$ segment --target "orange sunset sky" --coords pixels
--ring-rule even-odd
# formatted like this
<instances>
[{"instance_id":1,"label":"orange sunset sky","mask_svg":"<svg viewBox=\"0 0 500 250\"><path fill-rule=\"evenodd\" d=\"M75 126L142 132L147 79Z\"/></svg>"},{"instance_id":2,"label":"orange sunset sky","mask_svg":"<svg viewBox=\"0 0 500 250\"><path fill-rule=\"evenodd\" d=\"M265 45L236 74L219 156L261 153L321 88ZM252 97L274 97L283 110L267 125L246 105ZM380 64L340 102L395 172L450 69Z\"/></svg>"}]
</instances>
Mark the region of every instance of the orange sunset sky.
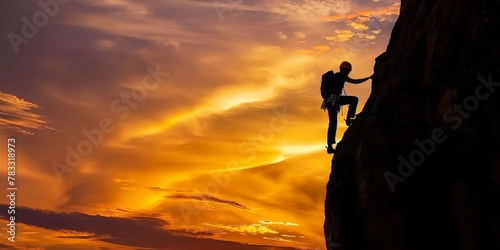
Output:
<instances>
[{"instance_id":1,"label":"orange sunset sky","mask_svg":"<svg viewBox=\"0 0 500 250\"><path fill-rule=\"evenodd\" d=\"M372 75L375 58L385 50L394 24L399 14L400 1L314 0L143 0L50 0L32 1L25 0L1 2L0 116L1 162L7 162L7 138L16 138L16 242L9 241L8 227L7 166L0 168L2 193L0 197L0 247L55 249L280 249L325 249L323 231L325 188L330 170L331 157L325 151L328 116L320 108L319 84L322 74L331 69L337 71L341 61L348 60L353 64L352 79ZM359 113L370 93L371 80L359 85L346 84L346 94L359 96ZM338 142L346 129L344 119L348 108L344 108L344 115L339 114Z\"/></svg>"}]
</instances>

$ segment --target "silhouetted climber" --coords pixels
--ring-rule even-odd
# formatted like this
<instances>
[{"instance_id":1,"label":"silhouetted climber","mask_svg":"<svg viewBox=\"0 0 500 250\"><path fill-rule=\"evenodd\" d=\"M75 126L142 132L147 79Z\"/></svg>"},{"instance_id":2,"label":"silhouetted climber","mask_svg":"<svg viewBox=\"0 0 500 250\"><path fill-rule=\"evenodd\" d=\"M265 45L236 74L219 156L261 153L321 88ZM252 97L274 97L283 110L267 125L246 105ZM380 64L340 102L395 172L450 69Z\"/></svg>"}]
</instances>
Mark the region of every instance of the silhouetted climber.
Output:
<instances>
[{"instance_id":1,"label":"silhouetted climber","mask_svg":"<svg viewBox=\"0 0 500 250\"><path fill-rule=\"evenodd\" d=\"M324 110L328 110L329 122L327 134L327 153L331 154L335 152L335 150L332 145L336 143L335 138L337 126L337 114L340 110L340 107L344 105L349 105L346 121L346 125L350 126L355 119L355 115L358 98L355 96L340 96L344 87L344 83L347 82L355 84L363 83L372 77L372 76L360 79L352 79L348 77L349 74L352 69L352 65L349 62L345 61L339 65L340 72L335 73L331 70L322 75L321 89L320 87L323 102L321 108Z\"/></svg>"}]
</instances>

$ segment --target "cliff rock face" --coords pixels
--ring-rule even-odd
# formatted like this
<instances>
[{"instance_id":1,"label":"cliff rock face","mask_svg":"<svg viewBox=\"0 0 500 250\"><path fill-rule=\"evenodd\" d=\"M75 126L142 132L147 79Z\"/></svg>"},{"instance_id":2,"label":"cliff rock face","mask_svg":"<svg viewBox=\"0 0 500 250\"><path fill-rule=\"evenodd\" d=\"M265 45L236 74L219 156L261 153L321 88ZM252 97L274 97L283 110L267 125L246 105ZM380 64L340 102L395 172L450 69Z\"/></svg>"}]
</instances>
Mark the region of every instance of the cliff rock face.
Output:
<instances>
[{"instance_id":1,"label":"cliff rock face","mask_svg":"<svg viewBox=\"0 0 500 250\"><path fill-rule=\"evenodd\" d=\"M394 27L387 51L376 58L371 95L355 123L348 128L334 155L325 204L325 236L328 249L381 249L385 250L422 249L500 249L500 13L500 0L402 0L400 16Z\"/></svg>"}]
</instances>

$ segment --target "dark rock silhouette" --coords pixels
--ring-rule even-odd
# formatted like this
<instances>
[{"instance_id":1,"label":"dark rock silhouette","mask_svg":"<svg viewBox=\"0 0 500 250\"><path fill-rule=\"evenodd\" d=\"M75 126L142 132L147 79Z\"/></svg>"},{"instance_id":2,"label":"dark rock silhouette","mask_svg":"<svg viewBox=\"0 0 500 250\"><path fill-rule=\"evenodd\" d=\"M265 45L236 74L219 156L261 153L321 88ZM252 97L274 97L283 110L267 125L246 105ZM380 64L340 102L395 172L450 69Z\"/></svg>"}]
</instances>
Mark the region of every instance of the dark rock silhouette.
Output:
<instances>
[{"instance_id":1,"label":"dark rock silhouette","mask_svg":"<svg viewBox=\"0 0 500 250\"><path fill-rule=\"evenodd\" d=\"M500 14L500 1L492 0L402 0L400 15L394 27L387 51L376 58L371 94L356 122L348 128L334 155L325 204L325 236L328 249L381 249L386 250L419 249L500 249Z\"/></svg>"}]
</instances>

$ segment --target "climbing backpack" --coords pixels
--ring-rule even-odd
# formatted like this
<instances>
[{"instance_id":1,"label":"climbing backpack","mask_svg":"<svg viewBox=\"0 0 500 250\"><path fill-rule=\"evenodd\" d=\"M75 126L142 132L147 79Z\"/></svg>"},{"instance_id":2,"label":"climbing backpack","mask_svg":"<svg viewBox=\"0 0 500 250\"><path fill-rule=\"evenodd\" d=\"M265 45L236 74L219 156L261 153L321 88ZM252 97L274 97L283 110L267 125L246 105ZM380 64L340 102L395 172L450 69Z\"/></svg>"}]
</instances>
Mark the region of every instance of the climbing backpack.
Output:
<instances>
[{"instance_id":1,"label":"climbing backpack","mask_svg":"<svg viewBox=\"0 0 500 250\"><path fill-rule=\"evenodd\" d=\"M322 75L321 83L320 88L321 95L323 99L328 99L333 92L334 88L335 80L335 75L333 71L331 70Z\"/></svg>"},{"instance_id":2,"label":"climbing backpack","mask_svg":"<svg viewBox=\"0 0 500 250\"><path fill-rule=\"evenodd\" d=\"M328 107L333 107L338 100L340 96L340 94L336 94L335 91L335 84L336 84L334 71L330 70L322 75L322 78L320 88L321 95L323 99L323 101L320 108L324 111L326 111Z\"/></svg>"}]
</instances>

